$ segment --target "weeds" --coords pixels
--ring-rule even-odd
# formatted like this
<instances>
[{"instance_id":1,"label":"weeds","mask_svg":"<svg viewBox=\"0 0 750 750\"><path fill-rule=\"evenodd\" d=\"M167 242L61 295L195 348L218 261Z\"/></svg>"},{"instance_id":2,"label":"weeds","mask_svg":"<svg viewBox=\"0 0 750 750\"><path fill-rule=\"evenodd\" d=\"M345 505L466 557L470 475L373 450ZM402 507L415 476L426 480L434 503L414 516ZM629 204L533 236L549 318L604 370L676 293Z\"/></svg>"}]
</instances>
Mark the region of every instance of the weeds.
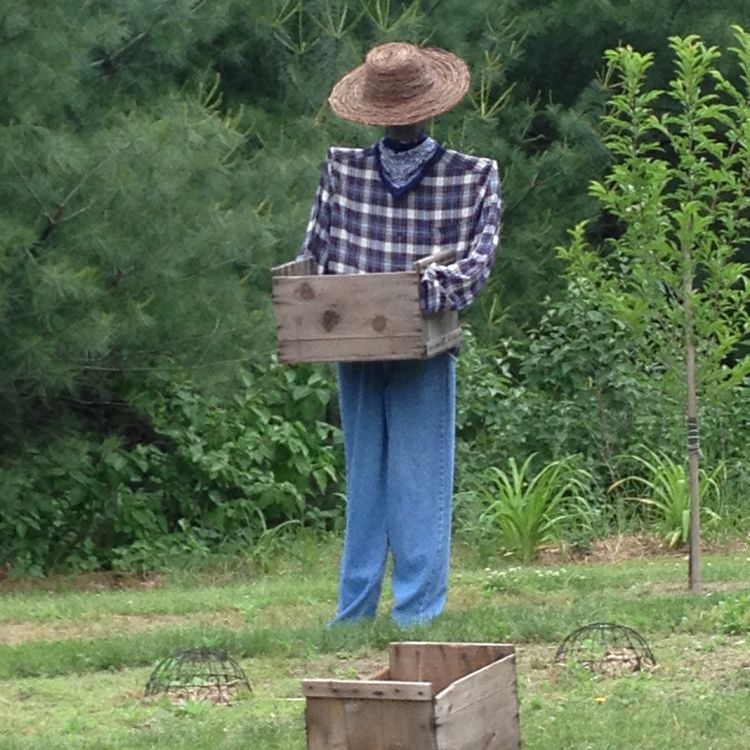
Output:
<instances>
[{"instance_id":1,"label":"weeds","mask_svg":"<svg viewBox=\"0 0 750 750\"><path fill-rule=\"evenodd\" d=\"M742 635L750 633L750 594L742 594L722 600L717 607L716 620L717 628L721 633L729 635Z\"/></svg>"}]
</instances>

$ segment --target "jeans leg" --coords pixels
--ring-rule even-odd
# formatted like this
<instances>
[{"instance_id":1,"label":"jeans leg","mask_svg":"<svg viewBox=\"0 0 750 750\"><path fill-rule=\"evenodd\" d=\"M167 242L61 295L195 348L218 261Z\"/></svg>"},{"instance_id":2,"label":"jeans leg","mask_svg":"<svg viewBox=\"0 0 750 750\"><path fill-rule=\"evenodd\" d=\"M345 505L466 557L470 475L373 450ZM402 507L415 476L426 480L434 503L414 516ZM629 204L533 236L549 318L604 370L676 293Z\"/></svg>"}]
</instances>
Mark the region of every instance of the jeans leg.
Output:
<instances>
[{"instance_id":1,"label":"jeans leg","mask_svg":"<svg viewBox=\"0 0 750 750\"><path fill-rule=\"evenodd\" d=\"M393 557L393 618L400 626L429 621L442 611L446 597L450 544L455 432L455 364L453 356L447 353L427 360L395 362L392 377L386 389L387 453L387 531Z\"/></svg>"},{"instance_id":2,"label":"jeans leg","mask_svg":"<svg viewBox=\"0 0 750 750\"><path fill-rule=\"evenodd\" d=\"M378 362L364 363L343 363L338 366L339 398L344 438L346 473L346 521L344 545L339 574L339 589L337 611L334 622L374 617L379 599L387 551L387 535L385 515L385 461L386 441L383 393L385 378L384 365Z\"/></svg>"}]
</instances>

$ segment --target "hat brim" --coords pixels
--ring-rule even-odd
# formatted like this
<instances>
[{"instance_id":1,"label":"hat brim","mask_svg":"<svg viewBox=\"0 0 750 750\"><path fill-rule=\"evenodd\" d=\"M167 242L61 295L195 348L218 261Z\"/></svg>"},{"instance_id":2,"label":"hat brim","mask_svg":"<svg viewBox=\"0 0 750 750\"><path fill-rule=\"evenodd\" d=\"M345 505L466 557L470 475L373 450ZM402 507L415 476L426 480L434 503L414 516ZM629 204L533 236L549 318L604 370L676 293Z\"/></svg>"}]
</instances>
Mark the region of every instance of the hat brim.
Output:
<instances>
[{"instance_id":1,"label":"hat brim","mask_svg":"<svg viewBox=\"0 0 750 750\"><path fill-rule=\"evenodd\" d=\"M366 89L366 65L362 64L345 75L332 89L328 102L335 113L341 118L363 124L385 126L408 125L420 122L448 111L457 105L469 90L470 76L468 66L461 58L445 50L434 48L420 48L419 53L432 74L432 85L423 92L406 99L374 100L368 96Z\"/></svg>"}]
</instances>

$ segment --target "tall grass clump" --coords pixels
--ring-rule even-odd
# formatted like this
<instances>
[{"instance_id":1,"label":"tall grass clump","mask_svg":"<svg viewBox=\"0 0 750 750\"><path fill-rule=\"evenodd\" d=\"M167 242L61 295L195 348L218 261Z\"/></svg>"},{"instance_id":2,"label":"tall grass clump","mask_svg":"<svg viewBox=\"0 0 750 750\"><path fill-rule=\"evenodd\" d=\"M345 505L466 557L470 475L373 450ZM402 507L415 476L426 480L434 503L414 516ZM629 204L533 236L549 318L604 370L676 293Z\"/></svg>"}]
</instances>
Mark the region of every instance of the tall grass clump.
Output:
<instances>
[{"instance_id":1,"label":"tall grass clump","mask_svg":"<svg viewBox=\"0 0 750 750\"><path fill-rule=\"evenodd\" d=\"M524 562L530 561L542 547L558 538L564 527L574 524L578 515L585 515L591 510L584 497L588 474L577 465L574 456L550 462L534 473L532 466L535 458L533 453L520 466L513 457L509 458L506 468L491 467L485 471L478 484L478 493L485 506L480 518L480 526L506 552Z\"/></svg>"},{"instance_id":2,"label":"tall grass clump","mask_svg":"<svg viewBox=\"0 0 750 750\"><path fill-rule=\"evenodd\" d=\"M633 455L626 458L635 465L640 469L639 473L621 478L610 486L610 491L615 491L622 487L641 488L642 494L626 495L623 500L637 502L647 508L647 517L659 530L669 547L687 543L689 535L690 508L687 471L684 462L679 462L663 452L654 451L643 447L645 455ZM721 461L711 472L701 468L700 477L700 505L704 520L709 526L722 520L718 510L721 502L723 485L726 479L726 465Z\"/></svg>"}]
</instances>

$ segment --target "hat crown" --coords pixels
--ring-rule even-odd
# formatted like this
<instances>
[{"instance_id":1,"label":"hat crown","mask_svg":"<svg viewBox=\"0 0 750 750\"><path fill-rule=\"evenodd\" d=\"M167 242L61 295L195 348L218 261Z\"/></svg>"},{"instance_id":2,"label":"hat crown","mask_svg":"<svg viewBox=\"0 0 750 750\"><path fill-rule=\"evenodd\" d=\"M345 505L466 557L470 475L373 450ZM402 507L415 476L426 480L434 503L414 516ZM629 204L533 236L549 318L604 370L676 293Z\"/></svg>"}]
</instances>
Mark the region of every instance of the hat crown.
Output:
<instances>
[{"instance_id":1,"label":"hat crown","mask_svg":"<svg viewBox=\"0 0 750 750\"><path fill-rule=\"evenodd\" d=\"M421 122L453 108L467 92L470 80L468 67L462 59L450 52L436 48L422 48L406 42L390 42L374 48L367 54L365 62L349 72L335 84L329 97L329 103L336 114L351 121L374 125L406 125Z\"/></svg>"},{"instance_id":2,"label":"hat crown","mask_svg":"<svg viewBox=\"0 0 750 750\"><path fill-rule=\"evenodd\" d=\"M430 89L433 83L432 75L417 47L411 44L394 42L382 45L370 50L365 60L365 90L368 96L377 101L407 100Z\"/></svg>"}]
</instances>

